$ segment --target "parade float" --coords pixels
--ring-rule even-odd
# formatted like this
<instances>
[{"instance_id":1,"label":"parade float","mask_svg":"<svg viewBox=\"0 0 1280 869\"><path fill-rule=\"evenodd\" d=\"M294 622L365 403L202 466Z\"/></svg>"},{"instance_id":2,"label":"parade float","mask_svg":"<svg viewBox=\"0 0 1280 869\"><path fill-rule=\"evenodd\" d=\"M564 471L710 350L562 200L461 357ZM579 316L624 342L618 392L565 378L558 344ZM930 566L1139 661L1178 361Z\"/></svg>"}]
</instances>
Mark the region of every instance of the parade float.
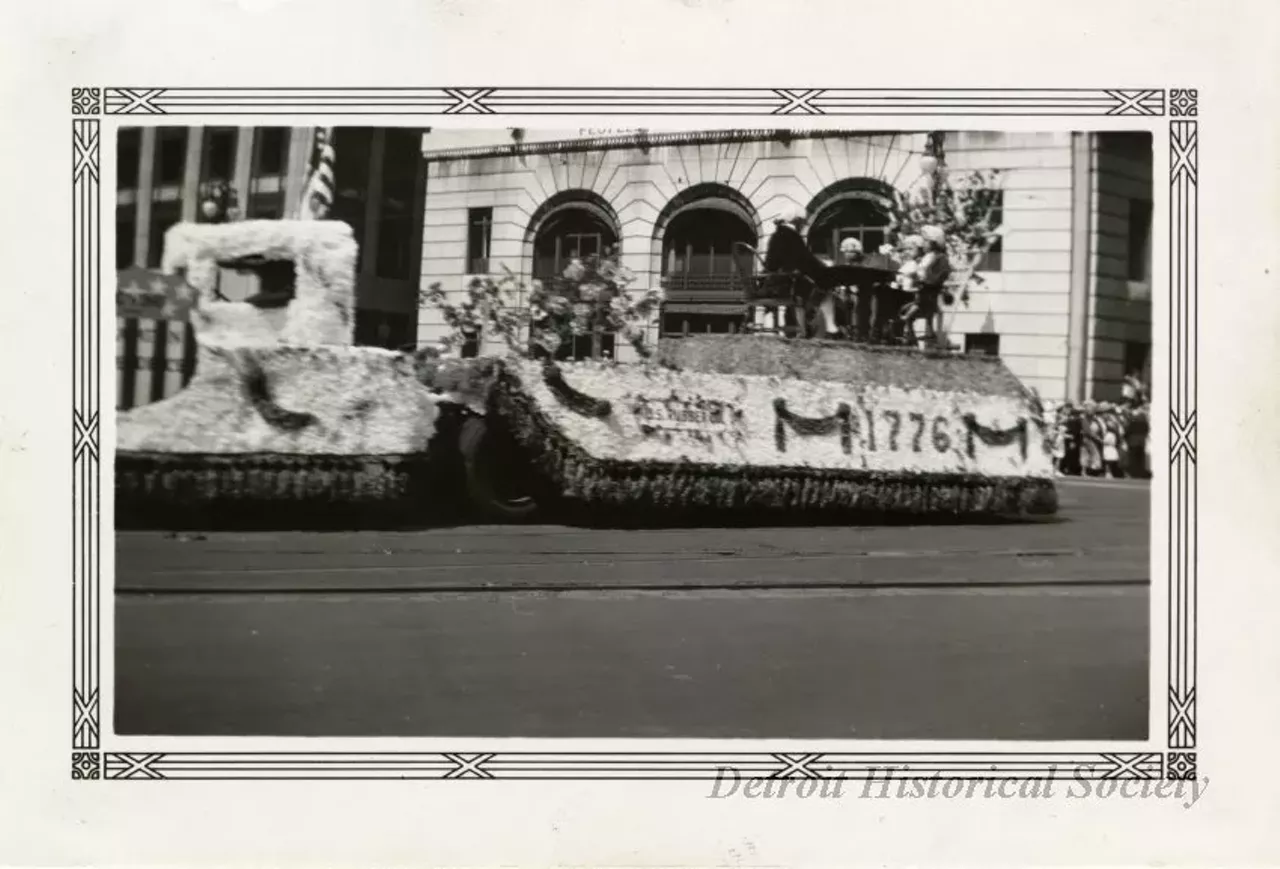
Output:
<instances>
[{"instance_id":1,"label":"parade float","mask_svg":"<svg viewBox=\"0 0 1280 869\"><path fill-rule=\"evenodd\" d=\"M972 357L912 357L892 350L851 347L832 342L783 343L771 338L687 338L664 348L655 364L625 365L586 362L548 367L531 361L503 365L492 408L560 495L584 505L702 511L769 510L921 517L1041 514L1054 511L1051 462L1043 447L1043 421L1030 398L999 361Z\"/></svg>"},{"instance_id":2,"label":"parade float","mask_svg":"<svg viewBox=\"0 0 1280 869\"><path fill-rule=\"evenodd\" d=\"M729 514L798 518L820 515L848 523L900 518L919 520L1049 515L1057 510L1050 442L1040 402L995 358L960 355L936 346L880 346L758 329L759 318L748 318L742 334L687 337L654 342L647 335L662 298L658 289L631 290L636 277L609 257L576 262L554 280L526 285L513 274L473 279L460 304L438 285L423 295L452 328L442 350L398 351L353 345L356 242L344 222L308 219L177 224L166 233L162 269L192 294L198 365L193 378L177 395L118 415L116 462L117 522L152 525L231 521L301 524L317 519L344 525L408 520L469 505L490 519L516 520L560 514L598 518L618 514L714 521ZM219 295L219 274L292 262L294 279L287 292L232 302ZM780 275L765 272L755 281L756 302L792 303L809 315L816 300L790 290L773 300ZM628 362L599 353L604 335L633 351ZM449 353L482 334L484 354L465 360ZM907 209L905 221L937 220L937 212Z\"/></svg>"},{"instance_id":3,"label":"parade float","mask_svg":"<svg viewBox=\"0 0 1280 869\"><path fill-rule=\"evenodd\" d=\"M553 288L534 286L530 332L520 335L503 311L501 282L474 281L470 311L488 311L487 331L508 338L488 392L485 417L473 422L477 444L488 431L504 449L465 449L471 498L494 516L518 517L532 512L540 499L588 516L620 511L668 517L766 513L863 521L1051 515L1056 509L1050 443L1042 406L998 358L959 354L934 348L865 345L843 340L783 337L777 334L695 335L645 345L640 327L653 300L647 292L638 303L627 301L625 270L606 261L578 265L588 274L569 274ZM627 337L637 359L569 359L566 348L602 331ZM504 504L491 483L498 479L510 484L521 467L527 496ZM469 316L453 307L451 320L465 326Z\"/></svg>"},{"instance_id":4,"label":"parade float","mask_svg":"<svg viewBox=\"0 0 1280 869\"><path fill-rule=\"evenodd\" d=\"M180 223L166 233L162 269L183 276L184 290L195 297L192 313L198 359L193 380L171 397L118 415L116 464L117 511L125 521L198 520L202 517L263 518L286 507L292 514L373 516L415 509L421 503L425 459L437 434L440 396L424 384L419 357L375 347L353 346L356 245L349 226L335 220L258 221L210 224ZM294 285L285 297L229 301L219 297L217 281L225 268L251 272L277 262L293 263ZM458 381L453 404L467 406L466 385Z\"/></svg>"}]
</instances>

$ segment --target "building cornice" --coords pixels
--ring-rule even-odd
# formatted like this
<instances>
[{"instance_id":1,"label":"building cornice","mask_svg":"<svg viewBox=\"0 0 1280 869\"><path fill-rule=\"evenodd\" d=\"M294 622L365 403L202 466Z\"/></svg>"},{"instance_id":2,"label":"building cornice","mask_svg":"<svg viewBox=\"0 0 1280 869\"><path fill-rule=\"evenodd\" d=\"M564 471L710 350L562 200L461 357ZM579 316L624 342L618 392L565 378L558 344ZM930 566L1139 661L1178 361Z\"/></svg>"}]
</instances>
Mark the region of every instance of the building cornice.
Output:
<instances>
[{"instance_id":1,"label":"building cornice","mask_svg":"<svg viewBox=\"0 0 1280 869\"><path fill-rule=\"evenodd\" d=\"M601 150L636 149L646 150L657 147L744 142L778 141L787 143L802 139L851 138L870 135L899 136L915 135L914 131L786 130L718 130L659 133L643 132L619 135L556 140L544 142L481 146L422 151L424 159L429 162L435 162L523 155L534 155Z\"/></svg>"}]
</instances>

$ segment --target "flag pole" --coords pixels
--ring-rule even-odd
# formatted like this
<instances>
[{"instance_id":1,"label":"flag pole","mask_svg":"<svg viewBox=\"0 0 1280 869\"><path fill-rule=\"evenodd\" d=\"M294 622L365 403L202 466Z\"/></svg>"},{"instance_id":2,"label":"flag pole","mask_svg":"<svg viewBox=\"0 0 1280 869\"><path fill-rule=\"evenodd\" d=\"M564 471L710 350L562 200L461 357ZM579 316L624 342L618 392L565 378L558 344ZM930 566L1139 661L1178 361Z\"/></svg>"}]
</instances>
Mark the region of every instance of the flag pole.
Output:
<instances>
[{"instance_id":1,"label":"flag pole","mask_svg":"<svg viewBox=\"0 0 1280 869\"><path fill-rule=\"evenodd\" d=\"M333 146L334 130L330 128L317 128L308 177L298 207L298 218L302 220L319 220L328 217L334 198L334 168L335 154Z\"/></svg>"}]
</instances>

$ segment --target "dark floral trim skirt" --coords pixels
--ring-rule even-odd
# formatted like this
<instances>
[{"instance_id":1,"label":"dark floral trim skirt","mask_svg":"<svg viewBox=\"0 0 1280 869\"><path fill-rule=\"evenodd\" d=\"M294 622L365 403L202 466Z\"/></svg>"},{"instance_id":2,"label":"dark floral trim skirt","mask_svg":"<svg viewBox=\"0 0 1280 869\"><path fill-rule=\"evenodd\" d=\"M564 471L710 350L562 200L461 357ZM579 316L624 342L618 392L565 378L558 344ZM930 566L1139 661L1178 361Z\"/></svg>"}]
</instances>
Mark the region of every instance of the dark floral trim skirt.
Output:
<instances>
[{"instance_id":1,"label":"dark floral trim skirt","mask_svg":"<svg viewBox=\"0 0 1280 869\"><path fill-rule=\"evenodd\" d=\"M116 519L118 527L308 527L317 526L352 527L410 520L429 506L431 494L439 495L439 468L423 456L314 456L271 454L220 455L204 454L118 453L115 476Z\"/></svg>"}]
</instances>

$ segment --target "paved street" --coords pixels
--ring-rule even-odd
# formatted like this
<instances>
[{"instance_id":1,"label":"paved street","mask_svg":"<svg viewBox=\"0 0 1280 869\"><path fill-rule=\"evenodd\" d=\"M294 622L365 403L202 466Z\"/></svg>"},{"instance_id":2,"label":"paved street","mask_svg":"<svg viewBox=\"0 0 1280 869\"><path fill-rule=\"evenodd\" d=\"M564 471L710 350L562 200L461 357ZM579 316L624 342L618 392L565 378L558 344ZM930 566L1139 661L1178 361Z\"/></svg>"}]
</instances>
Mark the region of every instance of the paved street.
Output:
<instances>
[{"instance_id":1,"label":"paved street","mask_svg":"<svg viewBox=\"0 0 1280 869\"><path fill-rule=\"evenodd\" d=\"M118 535L115 722L119 734L300 735L1058 739L1140 739L1146 737L1149 695L1149 487L1144 482L1063 482L1061 521L1019 526L840 528L599 530L558 527L462 527L391 533L229 533L176 537L155 532Z\"/></svg>"}]
</instances>

